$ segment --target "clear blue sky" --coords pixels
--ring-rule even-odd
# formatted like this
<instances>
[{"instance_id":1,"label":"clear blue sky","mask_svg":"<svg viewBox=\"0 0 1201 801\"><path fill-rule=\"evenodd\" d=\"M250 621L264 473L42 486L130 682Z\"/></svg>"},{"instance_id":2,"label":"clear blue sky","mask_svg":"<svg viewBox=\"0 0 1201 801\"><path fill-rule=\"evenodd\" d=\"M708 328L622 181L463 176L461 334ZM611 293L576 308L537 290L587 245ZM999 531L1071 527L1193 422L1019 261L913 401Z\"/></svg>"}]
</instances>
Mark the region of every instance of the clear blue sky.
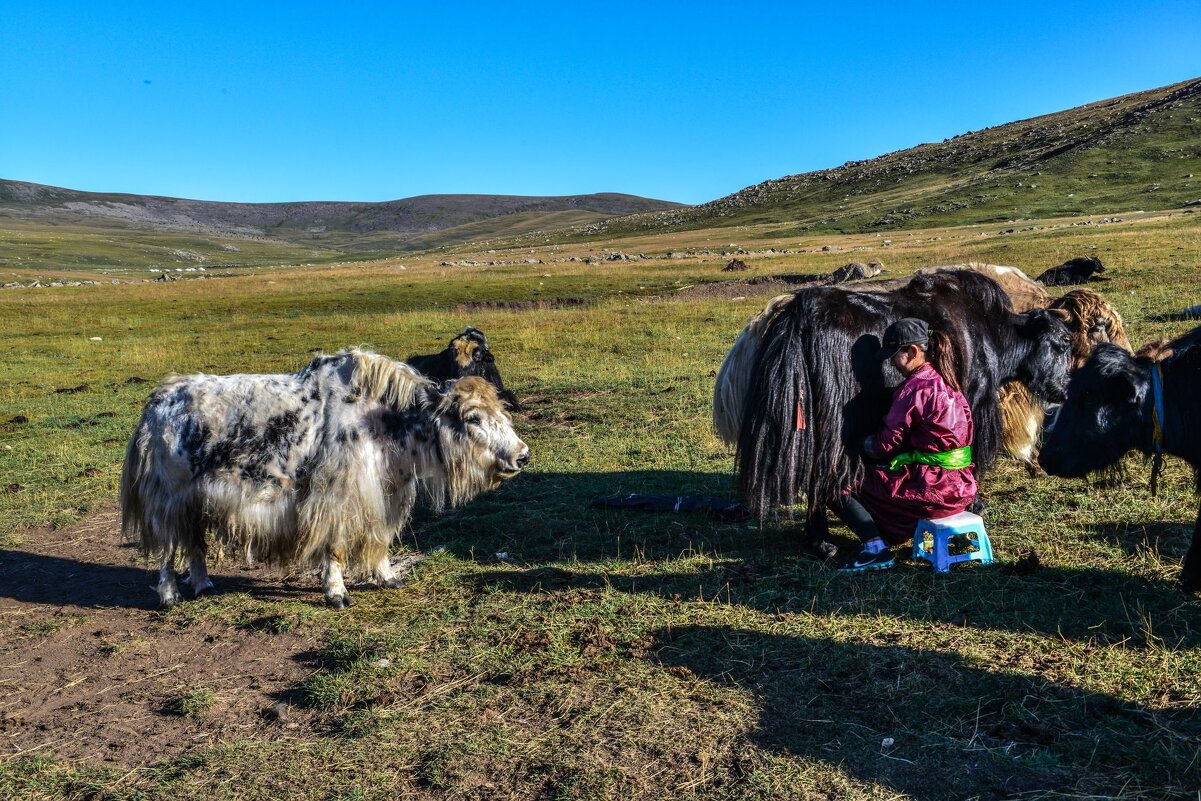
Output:
<instances>
[{"instance_id":1,"label":"clear blue sky","mask_svg":"<svg viewBox=\"0 0 1201 801\"><path fill-rule=\"evenodd\" d=\"M0 177L85 189L255 202L290 200L383 200L429 193L566 194L617 191L693 203L709 200L766 179L816 169L1112 96L1201 76L1201 2L1028 4L804 3L761 4L709 3L330 3L78 2L0 0Z\"/></svg>"}]
</instances>

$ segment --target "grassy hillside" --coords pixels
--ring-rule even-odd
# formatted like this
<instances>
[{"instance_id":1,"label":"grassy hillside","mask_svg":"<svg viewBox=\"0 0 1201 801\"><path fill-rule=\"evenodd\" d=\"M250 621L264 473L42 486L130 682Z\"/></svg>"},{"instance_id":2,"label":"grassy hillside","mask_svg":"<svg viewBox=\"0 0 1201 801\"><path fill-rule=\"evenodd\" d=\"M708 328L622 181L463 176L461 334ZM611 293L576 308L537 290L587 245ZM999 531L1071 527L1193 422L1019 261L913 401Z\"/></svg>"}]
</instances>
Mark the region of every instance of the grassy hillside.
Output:
<instances>
[{"instance_id":1,"label":"grassy hillside","mask_svg":"<svg viewBox=\"0 0 1201 801\"><path fill-rule=\"evenodd\" d=\"M504 266L443 267L441 254L361 264L250 272L215 281L0 291L0 348L8 371L0 387L0 570L20 559L31 571L0 588L0 797L34 801L269 798L344 801L375 799L730 799L1195 799L1201 780L1201 602L1174 585L1197 507L1190 471L1171 458L1157 498L1147 495L1145 464L1131 458L1125 482L1108 489L1029 475L1004 462L983 486L998 566L938 576L910 564L876 576L846 576L801 557L790 520L765 523L590 509L591 498L616 492L727 493L733 458L708 424L713 374L741 326L766 300L750 285L717 286L732 232L722 227L642 236L604 244L654 259L584 263L601 245L544 245L455 256ZM361 342L393 355L432 351L468 323L486 330L506 380L526 403L515 424L534 452L529 470L499 490L440 517L423 512L403 538L402 549L444 547L399 590L354 587L356 606L340 613L323 608L313 575L249 567L234 553L212 568L221 595L156 613L148 566L120 542L113 509L124 446L153 380L170 371L293 371L314 351ZM872 234L770 238L771 225L737 231L776 250L745 257L753 277L824 273L851 258L883 258L891 276L921 266L972 258L1034 268L1094 252L1107 264L1102 290L1124 315L1134 341L1179 333L1195 325L1169 314L1200 301L1201 214L1167 214L1090 227L1046 219L1013 234L964 226L902 233L888 249Z\"/></svg>"},{"instance_id":2,"label":"grassy hillside","mask_svg":"<svg viewBox=\"0 0 1201 801\"><path fill-rule=\"evenodd\" d=\"M1070 215L1178 208L1201 199L1201 80L1194 80L962 135L835 168L770 180L699 206L633 216L574 232L582 238L622 235L642 231L785 223L800 231L865 232Z\"/></svg>"}]
</instances>

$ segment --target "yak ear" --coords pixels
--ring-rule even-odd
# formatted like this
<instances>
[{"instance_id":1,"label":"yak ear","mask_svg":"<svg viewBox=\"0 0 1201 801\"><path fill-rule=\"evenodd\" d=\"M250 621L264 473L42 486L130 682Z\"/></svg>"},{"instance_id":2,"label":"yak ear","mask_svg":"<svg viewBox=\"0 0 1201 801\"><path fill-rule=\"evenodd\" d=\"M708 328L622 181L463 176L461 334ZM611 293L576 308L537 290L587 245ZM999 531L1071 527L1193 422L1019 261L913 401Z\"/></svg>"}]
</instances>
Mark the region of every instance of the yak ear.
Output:
<instances>
[{"instance_id":1,"label":"yak ear","mask_svg":"<svg viewBox=\"0 0 1201 801\"><path fill-rule=\"evenodd\" d=\"M1010 323L1023 338L1029 338L1036 335L1037 331L1046 324L1046 310L1036 308L1023 313L1010 312Z\"/></svg>"},{"instance_id":2,"label":"yak ear","mask_svg":"<svg viewBox=\"0 0 1201 801\"><path fill-rule=\"evenodd\" d=\"M1071 321L1071 316L1070 312L1062 308L1046 309L1050 314L1058 318L1066 323Z\"/></svg>"}]
</instances>

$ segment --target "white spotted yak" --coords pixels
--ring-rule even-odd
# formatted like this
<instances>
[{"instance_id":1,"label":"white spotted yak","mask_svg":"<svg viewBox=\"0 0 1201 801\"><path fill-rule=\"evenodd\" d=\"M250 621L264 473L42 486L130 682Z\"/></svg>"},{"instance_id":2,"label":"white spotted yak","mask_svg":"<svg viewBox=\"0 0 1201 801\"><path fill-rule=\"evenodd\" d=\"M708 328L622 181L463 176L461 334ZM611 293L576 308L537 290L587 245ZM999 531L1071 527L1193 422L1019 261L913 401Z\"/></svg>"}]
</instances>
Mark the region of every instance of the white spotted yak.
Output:
<instances>
[{"instance_id":1,"label":"white spotted yak","mask_svg":"<svg viewBox=\"0 0 1201 801\"><path fill-rule=\"evenodd\" d=\"M205 563L210 538L253 559L275 564L321 566L325 602L338 609L352 604L343 579L347 570L368 575L385 588L400 585L389 559L390 546L410 517L420 487L437 507L458 505L518 474L531 458L493 386L481 377L468 377L440 386L400 361L351 347L334 355L318 356L297 373L264 375L197 375L168 377L150 397L127 448L120 489L122 531L159 560L159 601L167 608L182 599L174 569L177 556L190 562L188 581L195 596L214 592Z\"/></svg>"}]
</instances>

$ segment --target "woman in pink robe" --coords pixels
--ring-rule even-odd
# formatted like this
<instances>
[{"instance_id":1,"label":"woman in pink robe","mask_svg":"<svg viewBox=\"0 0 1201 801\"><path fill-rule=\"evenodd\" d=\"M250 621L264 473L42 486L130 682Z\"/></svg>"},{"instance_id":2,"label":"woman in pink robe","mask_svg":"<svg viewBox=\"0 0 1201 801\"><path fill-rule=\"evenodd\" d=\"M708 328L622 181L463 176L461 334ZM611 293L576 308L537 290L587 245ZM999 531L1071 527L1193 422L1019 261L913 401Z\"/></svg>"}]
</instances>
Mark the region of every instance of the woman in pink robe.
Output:
<instances>
[{"instance_id":1,"label":"woman in pink robe","mask_svg":"<svg viewBox=\"0 0 1201 801\"><path fill-rule=\"evenodd\" d=\"M970 451L974 430L969 404L957 385L955 363L949 337L937 331L932 337L924 321L906 317L886 329L878 359L890 361L907 378L896 390L880 431L866 440L863 447L868 460L863 481L854 493L845 494L840 508L835 510L861 538L864 551L843 569L854 571L884 569L894 564L889 547L909 541L919 519L939 518L963 512L978 495Z\"/></svg>"}]
</instances>

